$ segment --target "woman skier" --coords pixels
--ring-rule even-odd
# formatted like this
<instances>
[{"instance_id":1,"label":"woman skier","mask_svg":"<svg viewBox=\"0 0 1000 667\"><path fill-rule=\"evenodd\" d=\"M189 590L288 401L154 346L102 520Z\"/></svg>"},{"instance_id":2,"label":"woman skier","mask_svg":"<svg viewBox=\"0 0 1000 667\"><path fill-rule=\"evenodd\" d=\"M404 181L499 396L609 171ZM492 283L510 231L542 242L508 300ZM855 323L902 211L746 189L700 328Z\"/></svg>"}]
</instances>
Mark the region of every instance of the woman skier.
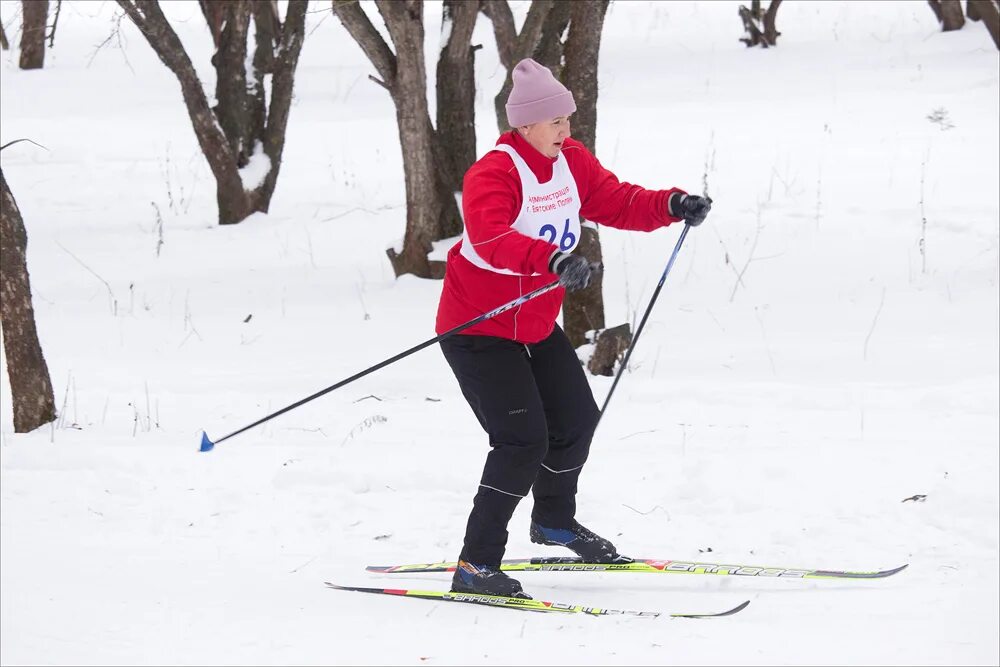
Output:
<instances>
[{"instance_id":1,"label":"woman skier","mask_svg":"<svg viewBox=\"0 0 1000 667\"><path fill-rule=\"evenodd\" d=\"M587 458L599 412L577 354L556 321L565 292L586 288L597 267L573 252L581 237L580 217L624 230L651 231L681 220L693 226L704 221L712 201L674 189L653 191L619 181L579 142L570 138L570 115L577 109L572 94L543 66L528 58L516 64L506 110L511 131L465 173L462 200L465 228L462 240L449 250L436 324L438 335L558 278L560 287L442 341L441 347L465 397L489 437L490 450L469 519L451 590L457 592L526 597L519 582L499 570L508 537L507 526L518 502L532 490L533 502L529 539L538 544L565 546L589 563L629 562L612 543L579 524L575 517L578 478Z\"/></svg>"}]
</instances>

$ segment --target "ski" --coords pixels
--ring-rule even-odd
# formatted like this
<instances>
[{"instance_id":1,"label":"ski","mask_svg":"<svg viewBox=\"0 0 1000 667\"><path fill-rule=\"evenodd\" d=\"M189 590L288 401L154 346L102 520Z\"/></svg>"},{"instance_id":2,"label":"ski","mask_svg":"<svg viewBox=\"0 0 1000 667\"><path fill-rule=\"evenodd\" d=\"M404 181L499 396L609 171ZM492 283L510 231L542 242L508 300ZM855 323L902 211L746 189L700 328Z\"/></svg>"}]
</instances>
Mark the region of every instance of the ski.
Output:
<instances>
[{"instance_id":1,"label":"ski","mask_svg":"<svg viewBox=\"0 0 1000 667\"><path fill-rule=\"evenodd\" d=\"M507 609L554 614L581 614L593 616L631 616L647 618L660 617L662 612L618 610L584 605L563 603L514 597L452 592L402 589L346 586L325 582L330 589L397 596L418 599L483 605ZM715 618L733 615L743 610L750 604L749 600L725 611L716 613L671 613L665 615L672 618Z\"/></svg>"},{"instance_id":2,"label":"ski","mask_svg":"<svg viewBox=\"0 0 1000 667\"><path fill-rule=\"evenodd\" d=\"M527 559L509 559L502 561L500 570L511 572L554 571L661 573L675 573L732 576L810 579L875 579L889 577L905 569L908 564L886 570L870 571L856 571L748 566L744 565L671 560L637 559L630 562L610 563L590 563L574 557L542 557ZM456 569L457 562L438 562L434 563L383 566L368 566L366 571L385 574L451 572Z\"/></svg>"}]
</instances>

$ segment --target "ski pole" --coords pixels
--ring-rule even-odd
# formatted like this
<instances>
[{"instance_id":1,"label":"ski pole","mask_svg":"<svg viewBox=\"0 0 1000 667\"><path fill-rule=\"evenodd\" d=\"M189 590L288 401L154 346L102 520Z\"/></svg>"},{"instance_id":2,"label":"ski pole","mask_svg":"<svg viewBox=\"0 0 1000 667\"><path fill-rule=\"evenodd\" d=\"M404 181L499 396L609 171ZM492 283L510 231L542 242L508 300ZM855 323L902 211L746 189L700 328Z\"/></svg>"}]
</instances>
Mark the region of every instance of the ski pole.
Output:
<instances>
[{"instance_id":1,"label":"ski pole","mask_svg":"<svg viewBox=\"0 0 1000 667\"><path fill-rule=\"evenodd\" d=\"M657 285L629 346L600 411L595 429L595 431L605 413L611 398L627 366L628 362L655 302L680 250L690 227L686 222L684 227L666 266Z\"/></svg>"},{"instance_id":2,"label":"ski pole","mask_svg":"<svg viewBox=\"0 0 1000 667\"><path fill-rule=\"evenodd\" d=\"M479 323L492 318L550 291L559 285L558 280L532 291L458 326L370 367L296 402L266 416L215 441L210 440L204 430L199 450L203 452L212 450L215 445L272 419L380 369L431 345L450 337Z\"/></svg>"}]
</instances>

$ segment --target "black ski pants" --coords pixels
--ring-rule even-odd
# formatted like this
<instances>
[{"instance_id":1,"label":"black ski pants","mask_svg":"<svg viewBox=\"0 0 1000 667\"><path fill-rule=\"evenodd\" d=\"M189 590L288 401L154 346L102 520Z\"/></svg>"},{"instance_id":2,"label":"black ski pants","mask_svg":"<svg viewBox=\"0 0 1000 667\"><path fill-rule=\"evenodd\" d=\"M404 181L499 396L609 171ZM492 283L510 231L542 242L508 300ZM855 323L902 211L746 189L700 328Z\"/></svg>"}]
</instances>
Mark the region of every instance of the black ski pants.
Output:
<instances>
[{"instance_id":1,"label":"black ski pants","mask_svg":"<svg viewBox=\"0 0 1000 667\"><path fill-rule=\"evenodd\" d=\"M497 565L502 559L508 536L507 526L520 499L532 491L534 502L531 519L546 527L569 528L575 516L578 478L587 458L599 412L579 359L562 329L556 326L551 336L535 344L525 344L498 337L457 335L440 342L445 356L455 375L464 395L489 437L489 452L467 526L461 559L480 565Z\"/></svg>"}]
</instances>

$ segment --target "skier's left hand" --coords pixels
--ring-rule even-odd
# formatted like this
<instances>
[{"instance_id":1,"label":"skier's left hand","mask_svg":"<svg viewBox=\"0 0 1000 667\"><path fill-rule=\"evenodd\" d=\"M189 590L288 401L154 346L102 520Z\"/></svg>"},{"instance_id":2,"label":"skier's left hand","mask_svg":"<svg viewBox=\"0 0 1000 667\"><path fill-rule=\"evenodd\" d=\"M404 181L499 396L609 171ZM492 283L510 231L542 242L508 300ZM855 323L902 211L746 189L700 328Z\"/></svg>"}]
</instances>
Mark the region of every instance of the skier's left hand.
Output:
<instances>
[{"instance_id":1,"label":"skier's left hand","mask_svg":"<svg viewBox=\"0 0 1000 667\"><path fill-rule=\"evenodd\" d=\"M561 286L570 292L587 288L593 277L603 271L603 264L595 262L590 262L582 256L568 254L557 251L551 261L551 270L559 276Z\"/></svg>"},{"instance_id":2,"label":"skier's left hand","mask_svg":"<svg viewBox=\"0 0 1000 667\"><path fill-rule=\"evenodd\" d=\"M711 198L694 195L686 195L678 193L672 196L670 202L670 211L672 215L683 219L688 224L692 226L698 226L704 221L710 211L712 206L712 202Z\"/></svg>"}]
</instances>

